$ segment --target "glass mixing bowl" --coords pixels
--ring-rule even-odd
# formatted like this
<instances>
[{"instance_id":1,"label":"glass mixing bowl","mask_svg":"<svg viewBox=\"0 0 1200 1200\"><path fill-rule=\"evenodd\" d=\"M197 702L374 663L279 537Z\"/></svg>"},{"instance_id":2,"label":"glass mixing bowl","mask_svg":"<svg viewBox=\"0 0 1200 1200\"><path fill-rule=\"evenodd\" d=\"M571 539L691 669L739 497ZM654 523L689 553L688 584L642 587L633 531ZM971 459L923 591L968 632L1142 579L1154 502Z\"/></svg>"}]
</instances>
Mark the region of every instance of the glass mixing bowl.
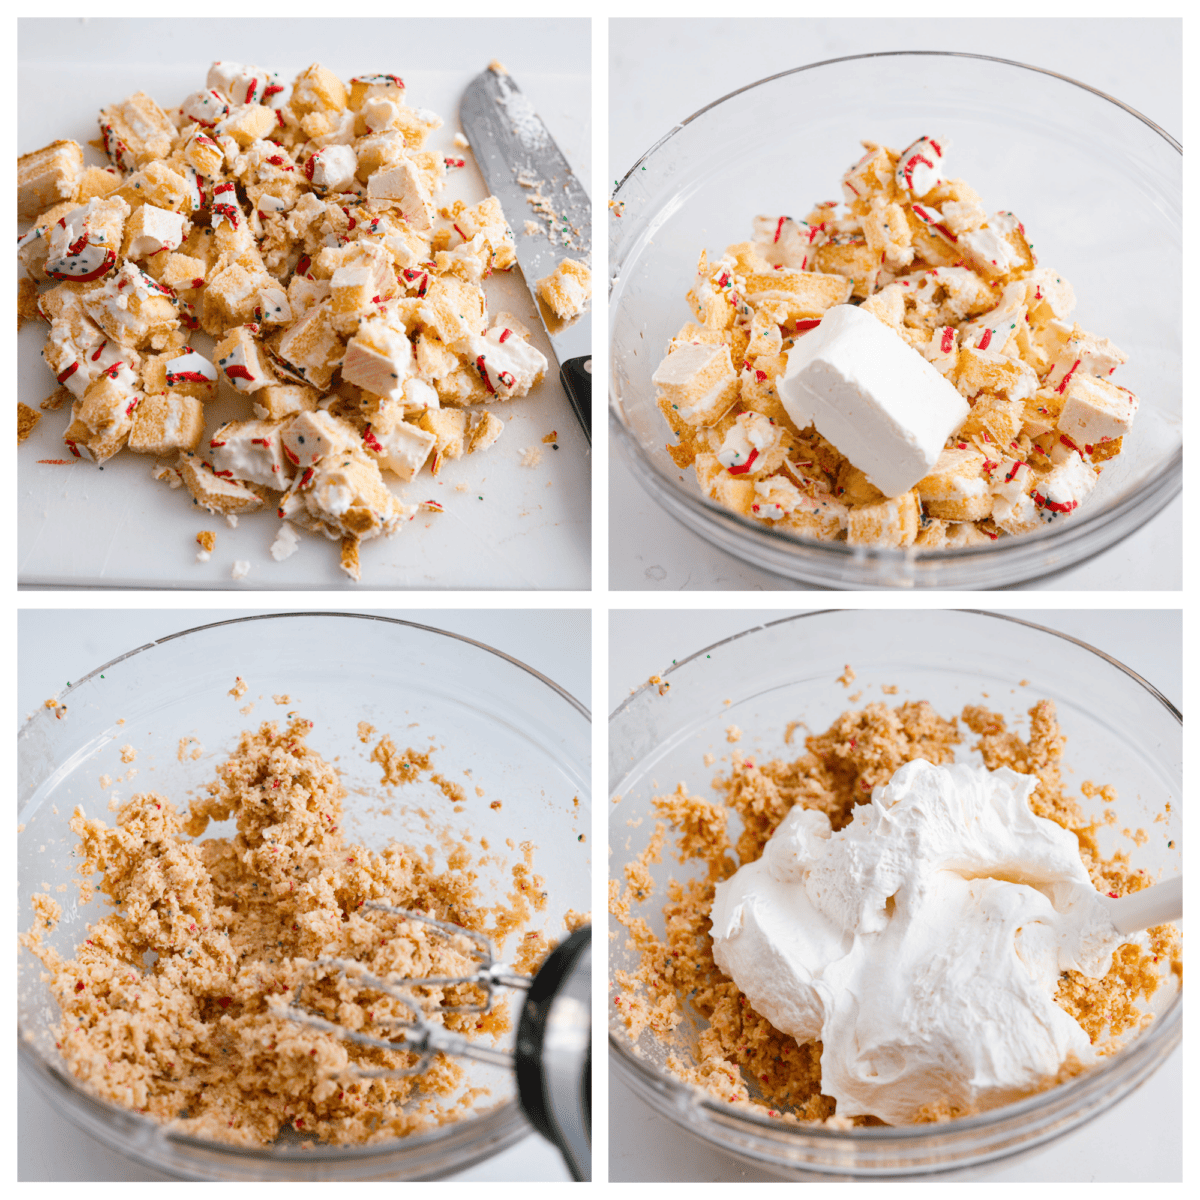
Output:
<instances>
[{"instance_id":1,"label":"glass mixing bowl","mask_svg":"<svg viewBox=\"0 0 1200 1200\"><path fill-rule=\"evenodd\" d=\"M566 933L560 921L567 908L590 909L590 846L580 837L590 829L590 723L588 710L549 679L499 651L457 635L403 621L337 613L297 613L245 618L192 629L136 649L89 674L62 693L64 720L43 708L19 731L18 929L32 927L31 893L48 889L65 911L49 942L69 958L86 925L109 909L103 899L80 905L74 879L76 839L66 825L75 807L112 822L107 806L114 791L159 790L178 803L211 778L244 729L295 711L316 723L309 743L337 766L346 785L347 838L378 848L395 840L427 847L442 835L488 839L491 857L511 860L478 869L483 901L501 900L512 887L510 871L524 841L535 844L534 867L544 877L550 902L537 920L555 938ZM432 1178L459 1171L504 1149L531 1132L517 1105L512 1072L465 1063L470 1082L492 1090L471 1116L428 1132L371 1146L303 1148L295 1137L263 1149L243 1149L180 1134L87 1092L66 1068L53 1043L59 1010L32 955L21 952L18 982L19 1062L51 1104L96 1140L154 1169L179 1178L282 1181ZM487 798L468 793L465 814L456 814L440 788L422 779L389 797L356 732L363 720L405 745L435 735L435 769L452 779L474 781ZM125 774L119 748L128 742L137 749L138 779L102 791L97 778ZM203 751L198 760L176 754L182 737L198 738ZM239 700L228 693L239 674L250 689ZM210 826L212 837L232 832L232 822ZM286 707L273 704L274 694L291 696ZM238 711L254 700L253 713Z\"/></svg>"},{"instance_id":2,"label":"glass mixing bowl","mask_svg":"<svg viewBox=\"0 0 1200 1200\"><path fill-rule=\"evenodd\" d=\"M981 55L903 52L831 60L771 77L717 100L668 133L638 161L616 188L610 230L610 421L616 440L648 493L686 527L734 556L793 580L829 587L994 588L1052 574L1108 549L1150 520L1181 491L1182 173L1180 144L1141 115L1106 94L1051 72ZM713 254L750 237L755 214L807 213L816 202L840 195L839 182L864 137L899 147L926 133L949 140L948 173L971 183L990 211L1013 210L1027 226L1042 265L1055 267L1072 283L1079 302L1072 319L1101 336L1109 336L1130 356L1119 377L1142 400L1135 428L1080 512L1050 529L984 546L932 551L876 549L815 541L759 525L706 499L690 469L681 473L664 450L671 434L656 405L652 377L670 339L691 316L685 300L701 249Z\"/></svg>"},{"instance_id":3,"label":"glass mixing bowl","mask_svg":"<svg viewBox=\"0 0 1200 1200\"><path fill-rule=\"evenodd\" d=\"M610 783L615 802L610 817L611 876L622 880L624 865L644 849L656 825L649 799L684 782L694 793L709 794L718 765L703 766L703 754L727 755L726 728L735 723L744 733L738 749L761 759L798 757L804 745L783 743L787 722L802 720L813 732L824 730L840 712L874 701L928 700L942 717L958 715L966 704L981 703L1001 713L1027 737L1027 711L1038 698L1053 699L1067 740L1066 779L1073 793L1084 779L1115 786L1117 825L1103 829L1102 850L1128 849L1132 865L1165 876L1181 871L1182 721L1177 709L1137 674L1087 644L1030 623L979 612L822 611L763 624L696 653L663 673L669 692L644 685L610 717ZM614 1071L650 1106L689 1132L739 1158L796 1178L891 1178L978 1172L983 1165L1046 1145L1121 1101L1181 1043L1183 993L1167 983L1155 993L1155 1020L1102 1065L1047 1092L980 1115L933 1125L855 1128L847 1131L784 1123L735 1108L681 1081L664 1067L668 1049L648 1031L633 1045L621 1020L610 1022L610 1061ZM650 867L660 899L670 877L685 879L701 869L668 856ZM610 969L637 969L623 927L610 919ZM653 898L634 909L663 937L662 902ZM1141 826L1150 833L1144 846L1132 846L1118 831ZM837 681L848 662L857 675L848 688ZM1099 812L1100 801L1082 799L1085 813ZM956 760L979 761L963 744ZM730 812L730 839L737 841L737 817ZM894 696L880 692L886 685L900 688ZM1155 822L1169 800L1168 818Z\"/></svg>"}]
</instances>

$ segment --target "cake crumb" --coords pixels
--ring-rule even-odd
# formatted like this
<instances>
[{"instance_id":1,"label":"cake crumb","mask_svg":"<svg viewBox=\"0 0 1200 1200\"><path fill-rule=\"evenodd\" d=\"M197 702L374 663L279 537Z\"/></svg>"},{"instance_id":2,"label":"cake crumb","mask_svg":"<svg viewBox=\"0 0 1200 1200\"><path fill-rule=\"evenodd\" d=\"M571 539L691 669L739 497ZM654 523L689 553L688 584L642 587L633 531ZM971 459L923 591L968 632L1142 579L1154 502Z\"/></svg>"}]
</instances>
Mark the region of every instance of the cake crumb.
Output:
<instances>
[{"instance_id":1,"label":"cake crumb","mask_svg":"<svg viewBox=\"0 0 1200 1200\"><path fill-rule=\"evenodd\" d=\"M38 290L36 282L27 276L21 276L18 281L17 312L17 331L19 332L27 322L40 319L40 314L37 307L38 295Z\"/></svg>"},{"instance_id":2,"label":"cake crumb","mask_svg":"<svg viewBox=\"0 0 1200 1200\"><path fill-rule=\"evenodd\" d=\"M837 682L841 683L847 690L856 678L856 673L850 664L846 664L843 673L837 678Z\"/></svg>"},{"instance_id":3,"label":"cake crumb","mask_svg":"<svg viewBox=\"0 0 1200 1200\"><path fill-rule=\"evenodd\" d=\"M65 387L60 386L55 392L38 404L43 411L57 411L65 403L71 403L74 399L73 394Z\"/></svg>"},{"instance_id":4,"label":"cake crumb","mask_svg":"<svg viewBox=\"0 0 1200 1200\"><path fill-rule=\"evenodd\" d=\"M18 444L24 443L31 434L41 418L41 413L22 402L18 402Z\"/></svg>"},{"instance_id":5,"label":"cake crumb","mask_svg":"<svg viewBox=\"0 0 1200 1200\"><path fill-rule=\"evenodd\" d=\"M247 692L248 686L242 677L237 676L233 687L229 690L228 694L233 697L239 699Z\"/></svg>"}]
</instances>

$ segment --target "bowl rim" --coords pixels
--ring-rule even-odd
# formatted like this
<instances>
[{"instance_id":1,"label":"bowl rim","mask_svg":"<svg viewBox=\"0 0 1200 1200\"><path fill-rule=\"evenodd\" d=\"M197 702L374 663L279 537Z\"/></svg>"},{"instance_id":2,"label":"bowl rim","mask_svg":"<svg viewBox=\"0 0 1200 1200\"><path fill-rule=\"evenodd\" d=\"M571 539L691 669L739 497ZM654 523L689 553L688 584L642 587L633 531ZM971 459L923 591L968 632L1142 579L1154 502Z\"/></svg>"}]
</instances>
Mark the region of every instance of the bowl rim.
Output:
<instances>
[{"instance_id":1,"label":"bowl rim","mask_svg":"<svg viewBox=\"0 0 1200 1200\"><path fill-rule=\"evenodd\" d=\"M148 1137L201 1151L207 1156L224 1155L249 1162L266 1160L282 1164L331 1163L368 1160L411 1150L461 1149L465 1164L471 1162L469 1131L510 1138L532 1132L515 1096L484 1110L479 1116L453 1121L411 1136L362 1145L333 1146L317 1141L310 1150L292 1145L256 1147L233 1145L174 1130L160 1122L85 1090L72 1075L27 1047L18 1029L19 1060L24 1068L64 1090L66 1098L82 1103L102 1119L130 1123ZM112 659L69 684L56 698L60 700L119 663L189 635L256 621L308 617L375 621L454 639L489 653L528 673L560 696L591 725L590 710L562 686L514 656L466 635L405 619L336 610L256 613L195 626L149 641ZM52 711L40 707L22 725L18 738L25 737L36 723L54 719ZM125 1153L136 1158L138 1147L145 1148L142 1134L133 1137ZM78 1130L82 1127L66 1112L60 1111ZM156 1170L169 1169L156 1163ZM28 798L18 795L19 804Z\"/></svg>"},{"instance_id":2,"label":"bowl rim","mask_svg":"<svg viewBox=\"0 0 1200 1200\"><path fill-rule=\"evenodd\" d=\"M609 1051L624 1070L632 1072L653 1086L729 1121L744 1121L771 1133L775 1140L792 1136L836 1142L848 1138L870 1143L909 1142L971 1133L1026 1115L1093 1089L1129 1063L1132 1056L1143 1058L1165 1038L1181 1038L1183 991L1182 986L1145 1034L1124 1050L1093 1068L1048 1089L985 1112L924 1125L854 1127L844 1131L806 1122L794 1125L758 1113L757 1106L747 1109L719 1099L689 1083L653 1067L631 1051L631 1043L608 1024ZM903 614L934 616L945 610L1006 621L1051 635L1087 651L1124 673L1155 697L1182 728L1182 711L1152 684L1116 658L1081 639L1043 625L1004 613L968 608L937 610L923 607L903 610ZM760 631L814 617L852 612L896 612L887 610L841 608L807 611L764 622L708 645L660 672L663 678L702 656ZM612 723L643 693L660 685L644 682L609 715ZM616 781L610 779L610 795ZM611 976L605 983L611 988Z\"/></svg>"},{"instance_id":3,"label":"bowl rim","mask_svg":"<svg viewBox=\"0 0 1200 1200\"><path fill-rule=\"evenodd\" d=\"M973 59L999 63L1050 76L1094 94L1118 106L1162 136L1182 156L1182 144L1156 123L1136 109L1104 91L1056 71L1007 58L962 51L952 51L907 49L903 50L869 52L820 60L763 77L736 89L703 106L680 121L646 150L616 184L614 196L656 150L684 127L719 105L742 93L787 76L843 62L890 57L943 57Z\"/></svg>"},{"instance_id":4,"label":"bowl rim","mask_svg":"<svg viewBox=\"0 0 1200 1200\"><path fill-rule=\"evenodd\" d=\"M627 453L631 453L644 469L635 473L641 486L661 505L652 488L662 488L674 501L697 515L705 526L720 519L742 534L749 546L758 538L774 549L815 551L831 566L840 557L846 565L863 563L894 567L903 564L962 564L981 559L1021 559L1040 549L1066 549L1094 531L1126 515L1138 513L1141 519L1094 552L1099 554L1114 548L1165 509L1182 491L1182 444L1163 463L1156 486L1147 486L1076 515L1076 520L1021 536L999 538L995 544L930 549L853 546L837 541L824 541L762 525L680 485L652 459L625 420L615 389L615 371L609 370L609 423ZM821 60L764 77L723 95L684 118L643 152L613 188L612 201L619 206L621 191L648 159L690 124L725 102L764 85L822 67L877 58L938 57L981 60L1045 75L1092 94L1120 108L1150 128L1182 157L1181 143L1143 113L1102 90L1056 71L1015 60L970 52L927 50L899 50L862 53ZM1050 578L1077 565L1085 552L1069 555L1066 562L1021 575L1021 579ZM757 566L776 577L790 577L768 561ZM610 294L622 277L610 272ZM611 331L618 307L610 305L610 356ZM840 586L872 586L870 582L844 584ZM705 529L693 530L712 542ZM735 553L720 544L723 553Z\"/></svg>"},{"instance_id":5,"label":"bowl rim","mask_svg":"<svg viewBox=\"0 0 1200 1200\"><path fill-rule=\"evenodd\" d=\"M525 662L490 645L462 634L409 620L368 613L360 613L335 610L289 610L245 615L193 626L140 645L108 661L67 685L55 698L63 698L101 673L134 656L185 636L226 626L258 621L297 618L332 618L365 620L406 627L460 641L493 654L533 676L556 692L590 722L590 709L559 684ZM47 710L38 709L23 722L22 732L45 715Z\"/></svg>"}]
</instances>

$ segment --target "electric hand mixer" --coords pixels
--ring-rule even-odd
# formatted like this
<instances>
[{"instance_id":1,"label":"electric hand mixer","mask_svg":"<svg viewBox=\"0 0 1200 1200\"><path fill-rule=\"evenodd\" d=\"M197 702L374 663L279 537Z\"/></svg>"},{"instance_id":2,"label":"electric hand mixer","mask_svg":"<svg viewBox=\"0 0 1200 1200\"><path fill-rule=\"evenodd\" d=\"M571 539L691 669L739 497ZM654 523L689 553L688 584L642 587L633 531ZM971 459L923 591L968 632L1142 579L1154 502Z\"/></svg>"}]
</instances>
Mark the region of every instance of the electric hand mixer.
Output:
<instances>
[{"instance_id":1,"label":"electric hand mixer","mask_svg":"<svg viewBox=\"0 0 1200 1200\"><path fill-rule=\"evenodd\" d=\"M417 1063L404 1069L347 1067L346 1074L362 1078L414 1076L426 1072L436 1054L443 1053L515 1070L520 1106L531 1124L559 1149L575 1181L590 1180L590 1033L591 927L580 928L554 949L533 978L516 973L495 959L493 946L486 935L419 913L370 900L363 906L430 926L448 939L468 939L473 969L455 977L378 977L350 958L322 957L315 960L295 987L290 1003L275 1006L279 1014L363 1046L418 1054ZM415 987L446 987L470 983L485 993L483 1003L437 1007L436 1013L489 1013L499 986L526 992L518 1024L515 1048L512 1052L474 1042L429 1018ZM357 987L391 997L410 1015L405 1019L368 1015L386 1036L375 1036L326 1020L304 1005L304 990L308 985L337 974Z\"/></svg>"}]
</instances>

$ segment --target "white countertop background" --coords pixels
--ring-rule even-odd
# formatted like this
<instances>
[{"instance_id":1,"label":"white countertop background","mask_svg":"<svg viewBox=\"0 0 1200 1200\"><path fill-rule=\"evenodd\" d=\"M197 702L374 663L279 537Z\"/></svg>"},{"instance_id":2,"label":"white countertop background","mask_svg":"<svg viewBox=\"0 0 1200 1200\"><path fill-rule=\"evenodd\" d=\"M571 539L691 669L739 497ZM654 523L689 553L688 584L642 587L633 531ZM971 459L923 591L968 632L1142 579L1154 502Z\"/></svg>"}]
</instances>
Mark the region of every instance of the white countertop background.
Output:
<instances>
[{"instance_id":1,"label":"white countertop background","mask_svg":"<svg viewBox=\"0 0 1200 1200\"><path fill-rule=\"evenodd\" d=\"M256 614L262 610L165 609L111 610L26 610L19 613L18 712L22 719L70 682L116 657L161 637L215 621ZM509 654L548 677L590 708L591 692L590 613L586 610L441 611L347 608L343 611L398 617L466 636ZM17 1179L22 1182L97 1182L162 1181L171 1178L131 1161L92 1140L47 1103L21 1072L17 1075ZM504 1152L450 1178L453 1182L530 1181L570 1182L570 1177L557 1150L531 1130L529 1136Z\"/></svg>"},{"instance_id":2,"label":"white countertop background","mask_svg":"<svg viewBox=\"0 0 1200 1200\"><path fill-rule=\"evenodd\" d=\"M738 16L730 19L613 20L610 26L609 188L673 125L719 97L769 75L807 63L872 51L907 49L960 51L991 55L1050 69L1098 88L1134 107L1179 140L1182 126L1182 26L1180 20L1080 19L787 19ZM610 463L610 587L619 590L815 590L750 566L712 546L668 515L645 493L616 446ZM1026 590L1174 590L1182 587L1182 500L1178 498L1141 530L1107 552L1053 578L1019 585Z\"/></svg>"},{"instance_id":3,"label":"white countertop background","mask_svg":"<svg viewBox=\"0 0 1200 1200\"><path fill-rule=\"evenodd\" d=\"M1142 1182L1182 1180L1183 1142L1183 1054L1179 1048L1147 1082L1109 1111L1040 1152L977 1177L992 1182ZM649 1107L610 1071L609 1100L610 1179L614 1181L670 1181L745 1182L780 1178L770 1172L750 1166L694 1138ZM776 620L799 610L671 611L614 610L610 616L609 712L651 676L678 660L759 623L766 617ZM1009 610L994 608L999 612L1043 625L1081 639L1124 663L1160 690L1175 706L1181 706L1183 689L1182 614L1178 610L1132 611Z\"/></svg>"}]
</instances>

